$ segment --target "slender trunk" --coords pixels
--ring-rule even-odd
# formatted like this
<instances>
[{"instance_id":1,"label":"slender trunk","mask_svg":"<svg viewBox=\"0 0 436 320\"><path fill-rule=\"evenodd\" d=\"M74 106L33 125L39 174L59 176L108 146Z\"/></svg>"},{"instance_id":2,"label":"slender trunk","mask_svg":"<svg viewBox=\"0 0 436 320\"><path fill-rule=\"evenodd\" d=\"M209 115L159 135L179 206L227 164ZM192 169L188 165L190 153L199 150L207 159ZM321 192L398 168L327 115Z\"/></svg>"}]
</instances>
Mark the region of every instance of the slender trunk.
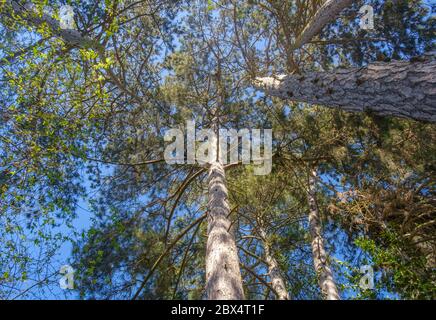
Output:
<instances>
[{"instance_id":1,"label":"slender trunk","mask_svg":"<svg viewBox=\"0 0 436 320\"><path fill-rule=\"evenodd\" d=\"M315 189L316 181L316 171L313 171L309 178L308 205L309 203L309 226L312 243L311 242L314 265L319 280L319 284L322 291L323 295L326 300L339 300L340 298L329 264L327 260L322 233L319 213L316 201Z\"/></svg>"},{"instance_id":2,"label":"slender trunk","mask_svg":"<svg viewBox=\"0 0 436 320\"><path fill-rule=\"evenodd\" d=\"M21 1L6 0L5 5L7 9L12 9L13 14L21 17L27 21L31 26L38 27L45 23L47 24L55 36L62 38L65 42L71 45L74 45L85 48L89 47L96 48L100 48L101 47L98 42L92 39L82 35L79 31L72 29L62 29L59 21L48 15L44 13L40 16L31 1L19 2Z\"/></svg>"},{"instance_id":3,"label":"slender trunk","mask_svg":"<svg viewBox=\"0 0 436 320\"><path fill-rule=\"evenodd\" d=\"M328 0L323 4L304 29L296 40L293 46L294 50L299 48L311 40L312 38L320 33L324 26L336 20L340 12L345 8L351 5L353 1L351 0Z\"/></svg>"},{"instance_id":4,"label":"slender trunk","mask_svg":"<svg viewBox=\"0 0 436 320\"><path fill-rule=\"evenodd\" d=\"M237 249L229 218L230 209L227 199L227 188L225 178L225 170L220 162L216 161L210 165L209 174L209 181L208 226L208 235L206 255L206 291L208 300L243 300L244 296Z\"/></svg>"},{"instance_id":5,"label":"slender trunk","mask_svg":"<svg viewBox=\"0 0 436 320\"><path fill-rule=\"evenodd\" d=\"M288 293L286 289L285 282L281 274L278 264L271 251L271 249L266 232L261 226L259 230L260 235L263 240L263 242L265 257L268 267L268 273L270 277L271 281L271 285L275 292L278 300L289 300L290 298Z\"/></svg>"},{"instance_id":6,"label":"slender trunk","mask_svg":"<svg viewBox=\"0 0 436 320\"><path fill-rule=\"evenodd\" d=\"M369 111L380 116L395 116L429 122L436 122L436 56L433 52L424 56L415 58L410 61L395 61L388 63L373 63L364 68L339 69L332 72L309 72L303 75L280 76L276 78L257 78L255 85L270 95L295 101L323 105L330 107L336 107L346 111L358 112Z\"/></svg>"}]
</instances>

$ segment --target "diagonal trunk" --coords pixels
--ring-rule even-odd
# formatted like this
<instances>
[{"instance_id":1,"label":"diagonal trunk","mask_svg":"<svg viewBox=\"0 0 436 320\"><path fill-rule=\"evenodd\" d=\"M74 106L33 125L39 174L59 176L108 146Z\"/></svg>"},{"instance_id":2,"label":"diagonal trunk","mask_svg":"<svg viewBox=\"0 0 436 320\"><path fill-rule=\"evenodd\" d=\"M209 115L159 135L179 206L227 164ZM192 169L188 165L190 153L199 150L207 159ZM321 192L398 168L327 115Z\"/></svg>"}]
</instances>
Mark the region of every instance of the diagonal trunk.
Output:
<instances>
[{"instance_id":1,"label":"diagonal trunk","mask_svg":"<svg viewBox=\"0 0 436 320\"><path fill-rule=\"evenodd\" d=\"M281 274L277 261L274 257L272 253L271 247L266 233L264 229L261 227L259 229L259 233L263 241L265 257L268 267L268 273L270 277L271 281L271 285L275 292L278 300L289 300L290 298L288 293L286 289L285 282Z\"/></svg>"},{"instance_id":2,"label":"diagonal trunk","mask_svg":"<svg viewBox=\"0 0 436 320\"><path fill-rule=\"evenodd\" d=\"M319 280L319 284L322 291L323 295L326 300L339 300L340 298L329 264L327 260L327 255L325 251L322 233L319 213L316 201L315 189L316 183L316 171L313 171L309 178L308 205L309 203L309 228L312 241L311 245L315 270Z\"/></svg>"},{"instance_id":3,"label":"diagonal trunk","mask_svg":"<svg viewBox=\"0 0 436 320\"><path fill-rule=\"evenodd\" d=\"M231 227L231 222L229 218L230 209L227 199L227 188L225 178L225 171L223 166L220 162L216 161L210 164L208 188L209 192L208 215L208 235L206 255L206 289L207 299L212 300L240 300L244 299L244 295L240 270L238 254L234 236Z\"/></svg>"},{"instance_id":4,"label":"diagonal trunk","mask_svg":"<svg viewBox=\"0 0 436 320\"><path fill-rule=\"evenodd\" d=\"M324 26L336 20L337 17L342 10L352 4L353 0L328 0L323 4L307 25L296 40L293 46L294 50L299 48L308 42L314 37L320 33Z\"/></svg>"},{"instance_id":5,"label":"diagonal trunk","mask_svg":"<svg viewBox=\"0 0 436 320\"><path fill-rule=\"evenodd\" d=\"M84 48L88 48L88 47L101 49L98 42L94 40L82 35L79 31L71 29L62 29L60 25L59 21L48 15L44 13L41 17L37 12L31 1L23 1L6 0L5 5L7 9L12 9L12 13L23 18L32 26L38 27L43 24L47 24L53 33L55 35L63 39L67 43L71 45L75 45Z\"/></svg>"},{"instance_id":6,"label":"diagonal trunk","mask_svg":"<svg viewBox=\"0 0 436 320\"><path fill-rule=\"evenodd\" d=\"M436 122L436 61L434 53L408 61L396 61L388 63L374 63L362 68L338 69L332 72L311 72L301 75L280 76L276 78L256 78L255 85L269 95L300 102L323 105L330 107L335 107L347 111L358 112L369 111L377 115L401 117L430 122Z\"/></svg>"}]
</instances>

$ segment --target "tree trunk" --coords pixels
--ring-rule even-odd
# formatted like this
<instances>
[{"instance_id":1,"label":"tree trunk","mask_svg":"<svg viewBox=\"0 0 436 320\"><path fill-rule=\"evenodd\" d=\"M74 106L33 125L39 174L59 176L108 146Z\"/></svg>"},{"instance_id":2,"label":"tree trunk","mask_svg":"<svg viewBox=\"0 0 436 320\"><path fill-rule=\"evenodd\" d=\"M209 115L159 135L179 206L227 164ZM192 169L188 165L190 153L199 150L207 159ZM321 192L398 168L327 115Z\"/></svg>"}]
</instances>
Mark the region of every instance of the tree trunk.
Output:
<instances>
[{"instance_id":1,"label":"tree trunk","mask_svg":"<svg viewBox=\"0 0 436 320\"><path fill-rule=\"evenodd\" d=\"M415 58L410 61L396 61L388 63L373 63L364 68L339 69L333 72L311 72L301 75L280 76L276 78L257 78L254 84L267 94L285 99L340 108L346 111L359 112L368 111L381 116L395 116L429 122L436 122L436 60L433 52L422 57Z\"/></svg>"},{"instance_id":2,"label":"tree trunk","mask_svg":"<svg viewBox=\"0 0 436 320\"><path fill-rule=\"evenodd\" d=\"M220 162L216 161L211 164L209 171L209 192L208 215L208 235L206 255L206 292L208 300L243 300L244 296L237 249L229 218L230 209L227 199L227 188L225 178L225 172L223 166Z\"/></svg>"},{"instance_id":3,"label":"tree trunk","mask_svg":"<svg viewBox=\"0 0 436 320\"><path fill-rule=\"evenodd\" d=\"M334 280L333 275L328 262L324 246L324 242L322 234L319 212L317 207L315 190L316 182L316 171L313 171L309 178L308 202L309 206L309 226L312 243L311 242L314 265L319 280L319 284L323 295L326 300L341 300Z\"/></svg>"},{"instance_id":4,"label":"tree trunk","mask_svg":"<svg viewBox=\"0 0 436 320\"><path fill-rule=\"evenodd\" d=\"M275 292L278 300L289 300L290 298L288 293L286 289L285 282L281 274L278 264L271 251L271 249L266 232L261 226L259 229L259 233L263 241L265 257L268 267L268 273L270 277L271 281L271 285Z\"/></svg>"},{"instance_id":5,"label":"tree trunk","mask_svg":"<svg viewBox=\"0 0 436 320\"><path fill-rule=\"evenodd\" d=\"M311 40L312 38L320 33L324 26L334 21L342 10L352 4L353 0L327 0L321 7L307 25L296 40L293 46L294 50L299 48Z\"/></svg>"},{"instance_id":6,"label":"tree trunk","mask_svg":"<svg viewBox=\"0 0 436 320\"><path fill-rule=\"evenodd\" d=\"M6 0L5 5L7 9L12 9L14 15L20 16L28 22L31 26L38 27L43 24L47 24L55 36L62 38L65 42L71 45L74 45L85 48L91 47L100 50L101 46L98 42L92 39L82 35L79 31L72 29L62 29L60 26L60 22L52 17L44 13L40 17L36 10L34 5L29 1L22 2L10 0Z\"/></svg>"}]
</instances>

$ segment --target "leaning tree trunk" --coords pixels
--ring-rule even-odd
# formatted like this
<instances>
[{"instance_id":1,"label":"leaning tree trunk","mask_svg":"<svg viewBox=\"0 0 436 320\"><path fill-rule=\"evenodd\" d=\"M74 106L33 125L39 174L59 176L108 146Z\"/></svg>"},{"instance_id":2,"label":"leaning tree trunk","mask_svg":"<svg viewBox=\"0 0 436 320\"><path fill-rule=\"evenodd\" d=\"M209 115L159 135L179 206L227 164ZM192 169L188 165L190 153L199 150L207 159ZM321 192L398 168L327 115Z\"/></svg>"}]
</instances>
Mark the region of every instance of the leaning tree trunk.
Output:
<instances>
[{"instance_id":1,"label":"leaning tree trunk","mask_svg":"<svg viewBox=\"0 0 436 320\"><path fill-rule=\"evenodd\" d=\"M229 205L227 200L228 196L224 167L220 161L215 160L210 164L208 186L209 199L208 206L208 236L206 254L206 289L207 299L212 300L240 300L244 299L244 295L239 264L239 259L236 244L229 217L230 211Z\"/></svg>"},{"instance_id":2,"label":"leaning tree trunk","mask_svg":"<svg viewBox=\"0 0 436 320\"><path fill-rule=\"evenodd\" d=\"M35 7L31 1L22 1L6 0L4 4L5 8L4 9L7 14L11 8L12 10L12 14L20 17L27 21L32 26L37 28L44 24L48 26L55 36L59 37L69 44L85 48L89 47L100 50L102 46L97 41L82 35L79 31L72 29L62 29L59 21L44 13L40 16Z\"/></svg>"},{"instance_id":3,"label":"leaning tree trunk","mask_svg":"<svg viewBox=\"0 0 436 320\"><path fill-rule=\"evenodd\" d=\"M309 226L312 243L311 242L314 265L319 281L320 288L325 299L330 300L339 300L340 298L329 264L327 260L322 233L319 213L316 201L315 189L316 181L316 171L313 171L309 178L308 202L309 206Z\"/></svg>"},{"instance_id":4,"label":"leaning tree trunk","mask_svg":"<svg viewBox=\"0 0 436 320\"><path fill-rule=\"evenodd\" d=\"M388 63L374 63L362 68L338 69L332 72L311 72L301 75L280 76L276 78L256 78L255 85L267 94L290 100L339 108L343 110L357 112L368 111L381 116L395 116L429 122L436 122L436 61L434 52L421 57L415 58L410 61L396 61Z\"/></svg>"},{"instance_id":5,"label":"leaning tree trunk","mask_svg":"<svg viewBox=\"0 0 436 320\"><path fill-rule=\"evenodd\" d=\"M351 0L329 0L324 3L309 22L296 40L293 46L294 50L299 48L311 40L315 36L319 34L323 27L332 22L336 20L340 12L345 8L351 5L353 1Z\"/></svg>"},{"instance_id":6,"label":"leaning tree trunk","mask_svg":"<svg viewBox=\"0 0 436 320\"><path fill-rule=\"evenodd\" d=\"M270 277L272 289L275 291L278 300L289 300L290 298L288 293L286 289L285 282L281 274L277 261L274 257L272 253L270 244L266 232L261 226L259 229L259 233L263 241L265 257L266 262L268 266L268 273Z\"/></svg>"}]
</instances>

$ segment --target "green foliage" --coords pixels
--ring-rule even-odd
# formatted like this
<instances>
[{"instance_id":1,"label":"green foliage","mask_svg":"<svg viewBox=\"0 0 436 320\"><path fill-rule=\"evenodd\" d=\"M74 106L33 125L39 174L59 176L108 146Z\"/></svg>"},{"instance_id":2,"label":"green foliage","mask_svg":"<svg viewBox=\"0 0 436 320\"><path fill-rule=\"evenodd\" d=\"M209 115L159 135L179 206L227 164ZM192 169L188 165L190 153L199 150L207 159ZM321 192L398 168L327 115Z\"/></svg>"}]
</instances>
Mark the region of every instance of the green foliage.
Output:
<instances>
[{"instance_id":1,"label":"green foliage","mask_svg":"<svg viewBox=\"0 0 436 320\"><path fill-rule=\"evenodd\" d=\"M402 298L413 299L435 299L435 278L428 260L423 256L410 255L406 256L403 249L409 245L401 240L395 233L386 233L382 235L384 242L384 246L377 245L374 240L362 238L356 239L356 245L366 252L369 253L374 263L374 266L381 269L385 274L389 274L389 277L385 277L381 279L385 287L393 292L398 291ZM427 272L417 272L417 270L423 271L429 269Z\"/></svg>"},{"instance_id":2,"label":"green foliage","mask_svg":"<svg viewBox=\"0 0 436 320\"><path fill-rule=\"evenodd\" d=\"M293 42L320 7L323 1L146 1L68 1L75 8L77 29L85 41L71 44L47 23L35 23L24 14L18 14L0 2L0 246L0 298L21 297L22 283L35 275L50 274L58 267L51 265L62 243L74 242L71 262L77 271L77 293L80 298L131 299L204 299L206 220L197 220L207 213L206 168L195 165L171 166L162 161L164 147L163 134L167 128L184 127L186 120L196 120L198 128L206 128L218 120L223 128L273 128L274 167L271 176L255 177L251 166L232 166L226 169L229 197L247 298L274 299L275 295L264 282L270 281L264 250L268 244L293 299L320 299L321 295L313 264L307 220L308 173L316 168L320 177L315 190L326 244L338 283L347 298L373 299L394 296L413 299L434 299L435 227L434 223L435 125L363 114L352 114L317 106L263 98L253 90L251 80L257 76L325 70L391 59L408 59L430 49L434 32L434 18L420 1L365 1L376 9L376 30L369 32L358 29L357 2L302 49L294 50ZM358 290L360 263L371 263L382 274L374 291ZM73 229L79 202L89 203L92 225L82 233ZM56 9L66 1L31 1L37 5L35 15L41 19L44 4ZM54 285L51 276L34 288ZM267 236L259 236L261 226ZM363 249L366 261L359 258Z\"/></svg>"}]
</instances>

